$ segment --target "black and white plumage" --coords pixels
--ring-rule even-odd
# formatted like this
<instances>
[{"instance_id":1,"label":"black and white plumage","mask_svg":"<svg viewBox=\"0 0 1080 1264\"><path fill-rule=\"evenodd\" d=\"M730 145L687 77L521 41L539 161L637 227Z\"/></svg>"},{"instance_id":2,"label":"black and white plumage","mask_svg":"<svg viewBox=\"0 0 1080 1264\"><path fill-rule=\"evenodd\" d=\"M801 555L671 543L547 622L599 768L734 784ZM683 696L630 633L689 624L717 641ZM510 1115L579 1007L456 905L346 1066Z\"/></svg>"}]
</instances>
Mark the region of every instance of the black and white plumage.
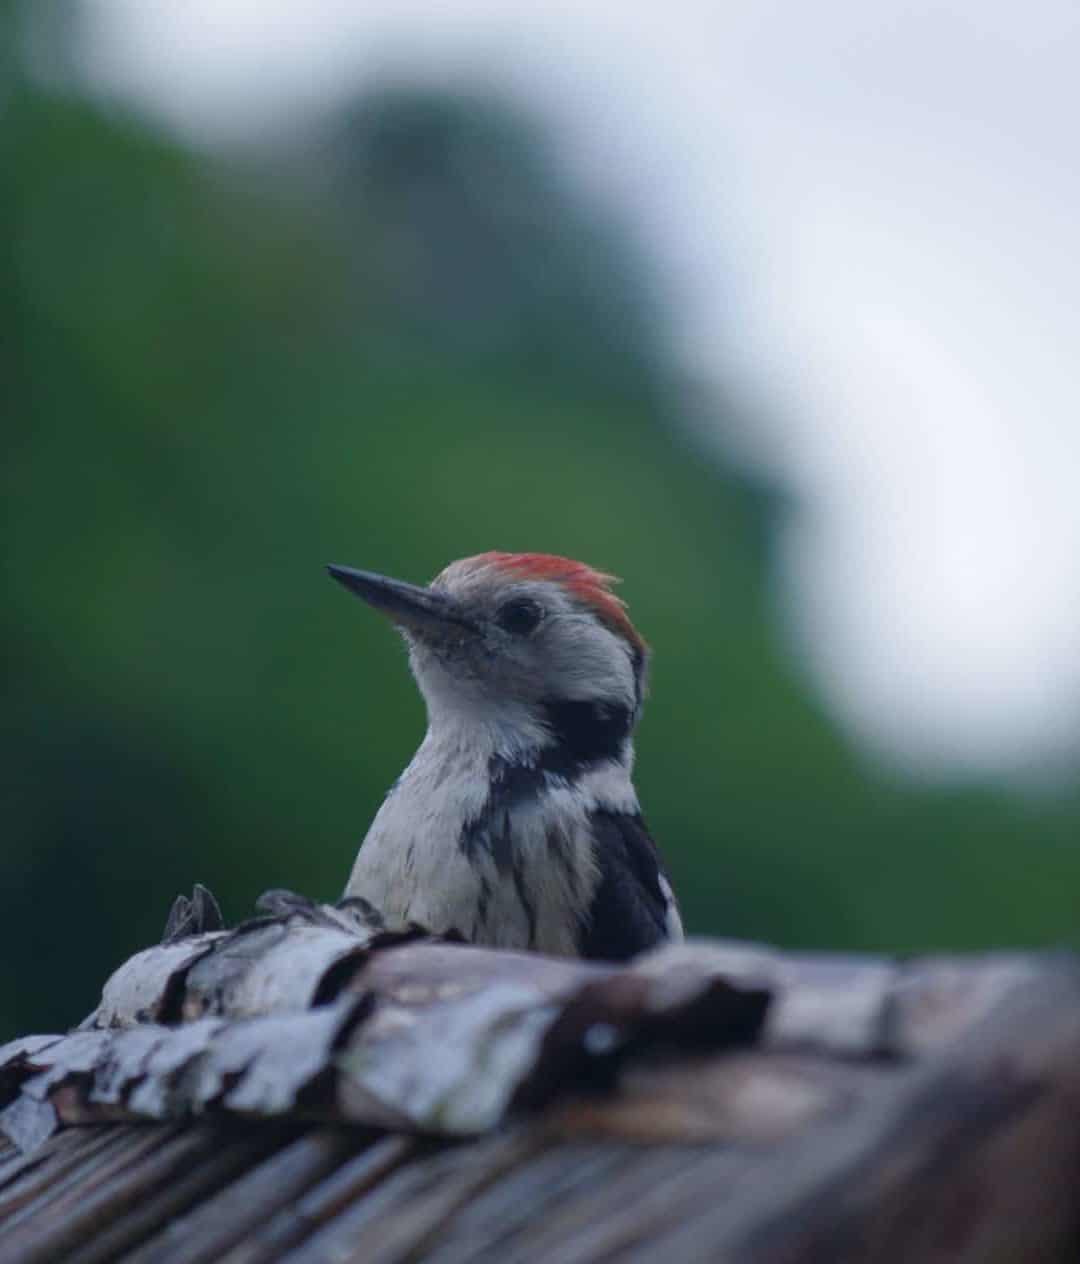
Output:
<instances>
[{"instance_id":1,"label":"black and white plumage","mask_svg":"<svg viewBox=\"0 0 1080 1264\"><path fill-rule=\"evenodd\" d=\"M655 846L642 819L632 780L633 734L644 696L647 650L605 576L578 562L542 554L489 553L450 564L427 589L343 566L329 568L335 578L392 619L406 637L412 670L427 705L428 730L420 748L385 800L363 842L345 892L370 901L390 924L412 922L488 946L618 960L683 935L678 909Z\"/></svg>"}]
</instances>

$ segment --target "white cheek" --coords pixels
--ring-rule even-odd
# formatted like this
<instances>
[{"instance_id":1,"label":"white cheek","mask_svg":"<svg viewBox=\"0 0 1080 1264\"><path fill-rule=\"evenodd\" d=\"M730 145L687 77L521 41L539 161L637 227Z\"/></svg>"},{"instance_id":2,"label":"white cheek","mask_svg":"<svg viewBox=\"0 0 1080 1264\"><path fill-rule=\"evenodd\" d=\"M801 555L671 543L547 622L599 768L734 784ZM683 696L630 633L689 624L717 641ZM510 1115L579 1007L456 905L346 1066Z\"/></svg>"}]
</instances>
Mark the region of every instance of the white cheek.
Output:
<instances>
[{"instance_id":1,"label":"white cheek","mask_svg":"<svg viewBox=\"0 0 1080 1264\"><path fill-rule=\"evenodd\" d=\"M547 690L550 695L568 699L600 699L633 711L637 704L634 669L628 651L618 638L590 620L573 628L573 635L569 635L553 650L546 670Z\"/></svg>"}]
</instances>

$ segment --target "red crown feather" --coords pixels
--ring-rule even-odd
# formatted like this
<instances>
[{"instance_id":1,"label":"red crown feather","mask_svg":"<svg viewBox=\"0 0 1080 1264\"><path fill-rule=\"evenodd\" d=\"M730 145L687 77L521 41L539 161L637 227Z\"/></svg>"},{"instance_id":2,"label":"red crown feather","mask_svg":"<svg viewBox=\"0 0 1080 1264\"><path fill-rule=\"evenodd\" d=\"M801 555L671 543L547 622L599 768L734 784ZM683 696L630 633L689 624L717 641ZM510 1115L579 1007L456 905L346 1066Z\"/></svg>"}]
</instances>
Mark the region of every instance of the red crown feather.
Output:
<instances>
[{"instance_id":1,"label":"red crown feather","mask_svg":"<svg viewBox=\"0 0 1080 1264\"><path fill-rule=\"evenodd\" d=\"M477 566L492 565L524 578L558 582L578 600L590 607L603 622L642 654L647 653L647 645L633 625L627 613L626 603L611 591L611 586L619 581L615 576L598 571L584 563L559 556L539 553L517 553L490 551L472 559Z\"/></svg>"}]
</instances>

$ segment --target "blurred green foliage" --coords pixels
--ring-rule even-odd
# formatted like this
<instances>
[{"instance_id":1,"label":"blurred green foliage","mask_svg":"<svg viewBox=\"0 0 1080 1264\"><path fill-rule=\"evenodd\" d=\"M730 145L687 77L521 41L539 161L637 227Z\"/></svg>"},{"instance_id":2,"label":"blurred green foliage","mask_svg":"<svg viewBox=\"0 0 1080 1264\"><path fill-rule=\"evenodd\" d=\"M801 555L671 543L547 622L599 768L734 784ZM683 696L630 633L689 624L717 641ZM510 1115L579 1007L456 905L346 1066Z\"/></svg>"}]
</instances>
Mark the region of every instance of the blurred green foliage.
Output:
<instances>
[{"instance_id":1,"label":"blurred green foliage","mask_svg":"<svg viewBox=\"0 0 1080 1264\"><path fill-rule=\"evenodd\" d=\"M876 778L845 748L778 644L770 611L767 543L784 502L699 447L677 423L678 398L665 363L662 311L628 243L577 195L539 135L493 104L400 92L367 100L292 151L231 158L195 156L147 124L8 76L0 150L0 368L4 377L2 641L9 679L0 731L5 799L0 870L0 1035L67 1026L91 1008L107 971L158 935L173 894L203 880L236 920L272 885L336 897L370 817L422 734L423 716L396 636L323 576L322 563L337 560L422 581L452 558L491 548L566 552L623 575L635 619L655 646L653 696L639 740L639 784L648 817L669 858L691 930L808 945L889 950L1059 941L1071 936L1079 863L1076 801L1019 802L991 792L933 792Z\"/></svg>"}]
</instances>

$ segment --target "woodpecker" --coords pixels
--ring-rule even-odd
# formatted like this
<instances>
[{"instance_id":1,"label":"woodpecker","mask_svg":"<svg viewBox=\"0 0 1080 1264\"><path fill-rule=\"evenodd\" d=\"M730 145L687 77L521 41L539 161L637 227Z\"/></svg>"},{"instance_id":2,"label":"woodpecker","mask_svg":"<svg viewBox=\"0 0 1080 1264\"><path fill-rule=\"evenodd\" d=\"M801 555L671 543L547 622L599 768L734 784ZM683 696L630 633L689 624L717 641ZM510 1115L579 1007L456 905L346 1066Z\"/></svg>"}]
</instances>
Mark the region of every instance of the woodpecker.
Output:
<instances>
[{"instance_id":1,"label":"woodpecker","mask_svg":"<svg viewBox=\"0 0 1080 1264\"><path fill-rule=\"evenodd\" d=\"M618 961L683 934L678 907L657 850L642 818L632 779L633 734L645 695L648 648L630 621L625 604L611 589L615 579L582 563L547 554L490 552L453 562L426 587L343 566L328 566L331 576L393 622L406 639L411 670L426 703L428 727L422 744L383 802L360 848L344 895L364 897L392 924L419 923L435 933L457 932L473 944Z\"/></svg>"}]
</instances>

